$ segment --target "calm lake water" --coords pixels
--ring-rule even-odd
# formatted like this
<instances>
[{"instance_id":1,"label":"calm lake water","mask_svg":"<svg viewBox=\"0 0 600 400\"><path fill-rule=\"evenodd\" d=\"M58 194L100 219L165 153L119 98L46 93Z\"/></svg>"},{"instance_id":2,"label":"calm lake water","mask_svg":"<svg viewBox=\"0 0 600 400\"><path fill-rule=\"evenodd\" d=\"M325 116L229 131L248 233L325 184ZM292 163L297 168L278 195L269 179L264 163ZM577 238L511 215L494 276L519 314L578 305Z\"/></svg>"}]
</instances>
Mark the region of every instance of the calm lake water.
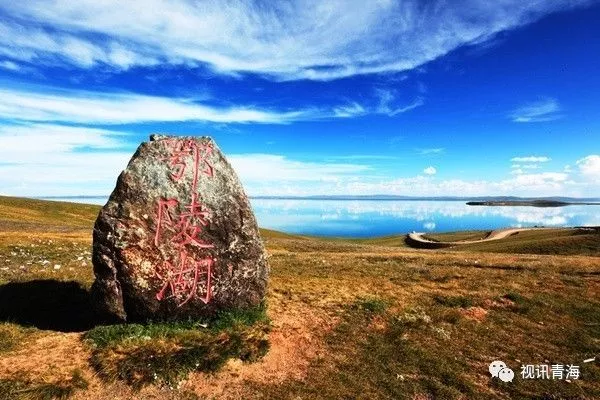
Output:
<instances>
[{"instance_id":1,"label":"calm lake water","mask_svg":"<svg viewBox=\"0 0 600 400\"><path fill-rule=\"evenodd\" d=\"M251 203L261 227L292 233L324 236L367 237L406 233L411 231L424 232L441 232L478 229L484 230L508 227L546 226L550 227L571 226L600 226L600 205L574 205L554 208L467 206L464 201L331 200L252 199ZM79 199L66 198L54 200L72 201L84 203L104 204L108 198Z\"/></svg>"}]
</instances>

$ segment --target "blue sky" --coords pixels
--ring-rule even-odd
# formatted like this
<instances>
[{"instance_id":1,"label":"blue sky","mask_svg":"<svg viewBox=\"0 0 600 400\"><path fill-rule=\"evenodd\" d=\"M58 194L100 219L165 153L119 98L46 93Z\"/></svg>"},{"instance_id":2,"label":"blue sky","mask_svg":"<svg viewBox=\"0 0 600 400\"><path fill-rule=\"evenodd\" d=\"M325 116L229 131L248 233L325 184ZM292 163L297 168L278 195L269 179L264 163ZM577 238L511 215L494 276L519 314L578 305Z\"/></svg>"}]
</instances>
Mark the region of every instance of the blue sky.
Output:
<instances>
[{"instance_id":1,"label":"blue sky","mask_svg":"<svg viewBox=\"0 0 600 400\"><path fill-rule=\"evenodd\" d=\"M212 135L235 167L250 195L366 194L447 195L600 196L600 1L466 1L462 2L428 1L297 1L282 2L151 0L145 2L91 1L33 1L0 3L0 194L32 196L53 195L108 195L137 145L153 133Z\"/></svg>"}]
</instances>

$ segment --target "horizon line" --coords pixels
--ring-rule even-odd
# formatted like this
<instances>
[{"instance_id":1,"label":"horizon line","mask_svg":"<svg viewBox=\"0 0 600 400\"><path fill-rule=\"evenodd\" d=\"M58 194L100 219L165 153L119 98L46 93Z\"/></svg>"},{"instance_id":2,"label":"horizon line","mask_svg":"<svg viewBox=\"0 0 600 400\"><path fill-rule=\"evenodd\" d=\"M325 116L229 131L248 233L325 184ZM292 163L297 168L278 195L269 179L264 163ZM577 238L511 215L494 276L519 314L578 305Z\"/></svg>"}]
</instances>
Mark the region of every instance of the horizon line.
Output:
<instances>
[{"instance_id":1,"label":"horizon line","mask_svg":"<svg viewBox=\"0 0 600 400\"><path fill-rule=\"evenodd\" d=\"M380 194L354 195L317 195L251 195L247 198L254 199L296 199L300 200L307 199L337 199L341 200L346 199L383 200L428 200L432 199L449 200L491 199L518 199L529 200L562 199L585 200L600 200L600 197L578 197L561 195L543 196L525 196L503 195L486 195L464 196L449 195L421 196L400 195ZM63 195L41 196L19 196L4 194L0 194L0 196L29 198L38 199L68 199L107 198L111 195Z\"/></svg>"}]
</instances>

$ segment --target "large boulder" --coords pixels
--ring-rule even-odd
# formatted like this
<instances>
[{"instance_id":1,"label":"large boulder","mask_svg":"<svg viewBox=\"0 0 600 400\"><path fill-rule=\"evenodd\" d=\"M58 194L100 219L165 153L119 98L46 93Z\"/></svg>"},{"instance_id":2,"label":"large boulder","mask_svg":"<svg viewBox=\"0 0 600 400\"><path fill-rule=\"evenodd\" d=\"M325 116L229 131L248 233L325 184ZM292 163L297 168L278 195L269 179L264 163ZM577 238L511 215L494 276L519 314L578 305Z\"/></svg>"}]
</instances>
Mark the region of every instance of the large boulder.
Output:
<instances>
[{"instance_id":1,"label":"large boulder","mask_svg":"<svg viewBox=\"0 0 600 400\"><path fill-rule=\"evenodd\" d=\"M149 142L142 143L118 179L116 187L96 220L93 235L93 262L96 279L92 287L92 300L104 318L115 321L168 320L211 316L221 310L258 306L265 297L268 275L268 266L265 252L256 221L245 193L233 169L210 137L177 137L152 135Z\"/></svg>"}]
</instances>

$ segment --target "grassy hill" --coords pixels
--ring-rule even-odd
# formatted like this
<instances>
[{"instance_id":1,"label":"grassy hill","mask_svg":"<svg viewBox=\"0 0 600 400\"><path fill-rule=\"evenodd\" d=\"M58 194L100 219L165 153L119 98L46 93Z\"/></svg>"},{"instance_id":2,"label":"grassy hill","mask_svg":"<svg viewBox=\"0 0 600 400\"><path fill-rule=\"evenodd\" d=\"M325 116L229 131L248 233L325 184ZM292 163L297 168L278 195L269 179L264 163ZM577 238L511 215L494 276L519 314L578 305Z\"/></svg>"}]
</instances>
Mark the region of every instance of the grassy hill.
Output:
<instances>
[{"instance_id":1,"label":"grassy hill","mask_svg":"<svg viewBox=\"0 0 600 400\"><path fill-rule=\"evenodd\" d=\"M234 337L248 344L261 333L244 328L248 315L208 329L194 322L175 326L156 324L103 327L81 317L89 306L87 290L93 279L91 264L91 228L100 207L0 197L0 399L70 398L75 399L201 399L206 398L299 399L507 399L511 398L600 399L600 364L582 361L600 354L600 264L596 235L568 230L552 236L523 233L494 242L434 251L405 248L402 236L358 240L309 238L262 229L272 267L266 313L270 320L269 351L263 358L250 362L221 359L223 341L211 342L212 338ZM545 379L523 380L519 372L522 364L578 364L582 377L570 381ZM507 384L489 376L488 364L499 358L515 371L515 381ZM160 379L166 370L179 371L188 371L173 382ZM212 343L191 359L189 349L199 349L198 344ZM558 248L570 255L542 254ZM205 366L189 360L209 360Z\"/></svg>"},{"instance_id":2,"label":"grassy hill","mask_svg":"<svg viewBox=\"0 0 600 400\"><path fill-rule=\"evenodd\" d=\"M566 228L564 229L555 229L522 231L500 240L455 246L450 250L459 251L532 254L581 255L596 257L600 256L600 228ZM446 241L475 240L485 238L491 231L468 231L466 232L457 232L430 234L424 236L431 240Z\"/></svg>"}]
</instances>

